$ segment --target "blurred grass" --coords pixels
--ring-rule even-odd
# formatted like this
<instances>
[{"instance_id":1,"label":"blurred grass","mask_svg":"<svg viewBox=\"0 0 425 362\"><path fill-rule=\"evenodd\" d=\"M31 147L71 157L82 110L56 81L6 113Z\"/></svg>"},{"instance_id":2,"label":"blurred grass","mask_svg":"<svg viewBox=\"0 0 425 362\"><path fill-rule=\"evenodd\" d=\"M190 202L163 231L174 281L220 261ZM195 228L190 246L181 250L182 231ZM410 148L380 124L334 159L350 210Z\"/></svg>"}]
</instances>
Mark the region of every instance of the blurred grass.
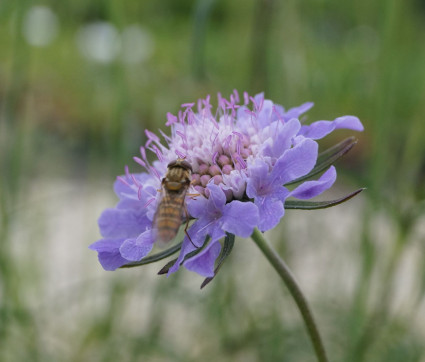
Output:
<instances>
[{"instance_id":1,"label":"blurred grass","mask_svg":"<svg viewBox=\"0 0 425 362\"><path fill-rule=\"evenodd\" d=\"M290 264L299 265L309 253L329 253L332 263L318 266L329 279L308 291L331 356L341 361L425 361L424 330L419 324L424 321L425 262L415 256L424 254L425 142L424 103L425 67L425 9L423 2L394 0L373 2L304 1L177 1L47 1L41 2L4 0L0 4L0 214L0 361L148 360L153 361L241 360L246 361L314 361L307 337L291 300L264 262L244 250L249 242L241 242L216 280L202 293L189 273L166 280L153 278L157 267L113 273L100 272L86 245L95 240L96 216L101 208L113 205L112 194L92 205L91 195L101 189L112 193L111 184L145 140L143 130L163 128L166 112L176 113L180 104L220 92L227 96L234 88L254 94L265 90L267 97L288 107L315 100L316 106L308 113L308 120L331 119L344 114L356 114L367 128L353 151L338 164L340 179L348 188L367 186L363 202L344 205L353 220L348 234L333 237L342 242L350 258L352 284L345 296L331 283L337 267L338 244L329 247L326 241L332 225L323 212L317 216L289 215L271 237L280 240L279 248ZM76 39L83 26L99 22L112 25L119 35L130 25L138 24L153 43L152 55L135 63L124 63L119 56L104 62L95 62L80 53ZM74 241L82 259L76 259L70 245L55 241L69 253L52 254L51 224L60 223L60 233L81 235L61 223L57 213L79 196L88 216L78 228L83 236ZM46 46L32 46L23 30L31 10L40 5L52 10L58 25L57 35ZM295 232L297 219L308 220L306 240ZM324 146L340 140L351 132L340 131L324 140ZM405 284L413 285L398 308L396 301ZM258 282L270 278L270 285L257 289ZM255 276L246 270L258 262ZM50 182L64 186L50 190ZM308 285L309 277L300 280Z\"/></svg>"}]
</instances>

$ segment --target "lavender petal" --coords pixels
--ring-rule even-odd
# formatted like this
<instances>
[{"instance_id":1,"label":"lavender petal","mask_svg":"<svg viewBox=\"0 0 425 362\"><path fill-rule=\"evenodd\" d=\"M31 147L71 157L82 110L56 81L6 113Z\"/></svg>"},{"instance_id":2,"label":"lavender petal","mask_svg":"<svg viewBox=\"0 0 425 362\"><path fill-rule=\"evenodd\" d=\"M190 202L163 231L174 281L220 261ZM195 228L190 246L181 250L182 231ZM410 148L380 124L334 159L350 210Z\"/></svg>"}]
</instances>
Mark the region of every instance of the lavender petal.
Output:
<instances>
[{"instance_id":1,"label":"lavender petal","mask_svg":"<svg viewBox=\"0 0 425 362\"><path fill-rule=\"evenodd\" d=\"M330 133L334 130L343 128L358 131L363 131L363 125L357 117L353 116L344 116L336 118L334 121L318 121L306 126L302 126L300 134L308 138L315 139L320 139L324 137Z\"/></svg>"},{"instance_id":2,"label":"lavender petal","mask_svg":"<svg viewBox=\"0 0 425 362\"><path fill-rule=\"evenodd\" d=\"M154 241L152 237L152 230L147 230L136 238L131 238L124 241L119 250L122 256L126 259L130 261L139 261L144 257L149 254L153 247Z\"/></svg>"},{"instance_id":3,"label":"lavender petal","mask_svg":"<svg viewBox=\"0 0 425 362\"><path fill-rule=\"evenodd\" d=\"M276 162L272 171L271 175L274 180L282 185L290 181L306 174L312 170L316 162L318 153L318 144L311 139L305 138L294 147L286 151Z\"/></svg>"},{"instance_id":4,"label":"lavender petal","mask_svg":"<svg viewBox=\"0 0 425 362\"><path fill-rule=\"evenodd\" d=\"M127 238L136 237L147 228L150 222L144 214L145 211L140 212L130 209L105 209L101 215L98 221L99 228L102 236L109 238Z\"/></svg>"},{"instance_id":5,"label":"lavender petal","mask_svg":"<svg viewBox=\"0 0 425 362\"><path fill-rule=\"evenodd\" d=\"M196 255L184 262L185 268L189 270L197 273L205 277L214 277L214 270L215 262L219 255L221 250L221 245L219 241L215 241L206 246L206 248Z\"/></svg>"},{"instance_id":6,"label":"lavender petal","mask_svg":"<svg viewBox=\"0 0 425 362\"><path fill-rule=\"evenodd\" d=\"M258 206L260 218L258 226L259 230L263 232L271 229L275 227L279 222L284 215L285 211L284 209L283 202L279 200L273 200L270 198L259 199L256 203L257 207Z\"/></svg>"},{"instance_id":7,"label":"lavender petal","mask_svg":"<svg viewBox=\"0 0 425 362\"><path fill-rule=\"evenodd\" d=\"M124 240L122 239L102 239L90 245L89 248L98 252L98 258L100 263L105 270L110 271L114 270L127 263L128 261L121 256L119 249Z\"/></svg>"},{"instance_id":8,"label":"lavender petal","mask_svg":"<svg viewBox=\"0 0 425 362\"><path fill-rule=\"evenodd\" d=\"M335 181L337 176L335 167L331 166L318 180L312 181L307 181L303 183L293 190L291 192L289 196L300 199L309 199L315 197L319 195L331 187Z\"/></svg>"},{"instance_id":9,"label":"lavender petal","mask_svg":"<svg viewBox=\"0 0 425 362\"><path fill-rule=\"evenodd\" d=\"M223 230L241 237L249 237L258 223L259 217L258 208L254 204L250 203L242 202L234 200L230 203L226 204L224 210L222 220L222 226Z\"/></svg>"}]
</instances>

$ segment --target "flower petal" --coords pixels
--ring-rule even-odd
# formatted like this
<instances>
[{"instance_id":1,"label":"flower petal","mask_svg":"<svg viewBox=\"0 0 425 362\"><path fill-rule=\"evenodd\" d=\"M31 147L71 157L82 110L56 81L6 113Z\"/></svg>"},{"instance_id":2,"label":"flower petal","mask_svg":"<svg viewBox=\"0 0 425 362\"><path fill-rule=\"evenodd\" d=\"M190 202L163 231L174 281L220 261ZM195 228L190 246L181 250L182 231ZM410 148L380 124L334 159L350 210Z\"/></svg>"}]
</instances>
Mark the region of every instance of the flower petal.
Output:
<instances>
[{"instance_id":1,"label":"flower petal","mask_svg":"<svg viewBox=\"0 0 425 362\"><path fill-rule=\"evenodd\" d=\"M207 219L198 219L189 229L188 231L191 241L185 235L183 242L180 253L175 264L168 270L168 275L175 272L179 269L180 265L184 259L187 254L195 250L196 248L193 244L199 247L202 247L206 237L211 230L211 227L215 226Z\"/></svg>"},{"instance_id":2,"label":"flower petal","mask_svg":"<svg viewBox=\"0 0 425 362\"><path fill-rule=\"evenodd\" d=\"M347 116L342 116L335 119L334 121L335 125L335 129L348 129L356 131L363 131L364 129L363 125L362 124L358 117L350 115L345 115Z\"/></svg>"},{"instance_id":3,"label":"flower petal","mask_svg":"<svg viewBox=\"0 0 425 362\"><path fill-rule=\"evenodd\" d=\"M294 147L288 150L278 159L273 168L271 175L274 180L273 183L278 182L282 185L290 181L306 174L312 170L316 162L318 153L318 144L313 140L305 138Z\"/></svg>"},{"instance_id":4,"label":"flower petal","mask_svg":"<svg viewBox=\"0 0 425 362\"><path fill-rule=\"evenodd\" d=\"M214 276L214 270L215 262L220 253L221 249L221 245L219 241L215 241L206 246L206 248L196 255L189 259L183 264L185 268L189 270L197 273L205 277L210 277Z\"/></svg>"},{"instance_id":5,"label":"flower petal","mask_svg":"<svg viewBox=\"0 0 425 362\"><path fill-rule=\"evenodd\" d=\"M185 235L180 253L175 264L168 270L168 275L177 271L187 254L189 254L197 248L192 244L194 244L198 247L202 247L208 235L211 239L210 244L221 239L221 238L225 236L225 232L221 229L220 225L219 220L198 219L191 227L188 231L191 241Z\"/></svg>"},{"instance_id":6,"label":"flower petal","mask_svg":"<svg viewBox=\"0 0 425 362\"><path fill-rule=\"evenodd\" d=\"M248 165L248 170L249 176L247 180L247 184L246 191L248 198L254 198L262 194L263 191L267 193L269 184L268 176L269 172L269 165L261 159L256 159L253 164Z\"/></svg>"},{"instance_id":7,"label":"flower petal","mask_svg":"<svg viewBox=\"0 0 425 362\"><path fill-rule=\"evenodd\" d=\"M344 116L336 118L334 121L318 121L306 126L302 126L300 134L306 137L313 139L320 139L324 137L330 133L334 130L343 128L358 131L363 131L363 125L357 117L353 116Z\"/></svg>"},{"instance_id":8,"label":"flower petal","mask_svg":"<svg viewBox=\"0 0 425 362\"><path fill-rule=\"evenodd\" d=\"M261 93L257 93L254 97L255 102L258 107L259 105L264 99L264 97L265 93L263 92L259 92Z\"/></svg>"},{"instance_id":9,"label":"flower petal","mask_svg":"<svg viewBox=\"0 0 425 362\"><path fill-rule=\"evenodd\" d=\"M101 215L98 221L99 228L102 236L109 238L127 238L136 237L147 228L150 222L145 215L145 211L143 210L138 212L132 209L105 209Z\"/></svg>"},{"instance_id":10,"label":"flower petal","mask_svg":"<svg viewBox=\"0 0 425 362\"><path fill-rule=\"evenodd\" d=\"M271 134L272 142L268 143L265 147L263 152L265 156L279 158L283 153L285 151L291 147L293 137L297 135L301 127L299 120L294 118L282 125L281 121L276 121L276 123L271 124L263 133L267 132Z\"/></svg>"},{"instance_id":11,"label":"flower petal","mask_svg":"<svg viewBox=\"0 0 425 362\"><path fill-rule=\"evenodd\" d=\"M103 268L108 271L111 271L116 269L129 262L120 255L119 248L124 240L122 239L102 239L90 245L89 248L98 252L98 259Z\"/></svg>"},{"instance_id":12,"label":"flower petal","mask_svg":"<svg viewBox=\"0 0 425 362\"><path fill-rule=\"evenodd\" d=\"M185 237L182 246L180 253L176 261L173 266L170 267L167 274L167 277L179 270L180 266L184 259L186 255L195 250L196 249L193 244L189 241L187 237Z\"/></svg>"},{"instance_id":13,"label":"flower petal","mask_svg":"<svg viewBox=\"0 0 425 362\"><path fill-rule=\"evenodd\" d=\"M257 117L257 121L261 129L269 125L271 121L271 118L273 110L273 102L269 100L264 100L262 106L261 110L258 113Z\"/></svg>"},{"instance_id":14,"label":"flower petal","mask_svg":"<svg viewBox=\"0 0 425 362\"><path fill-rule=\"evenodd\" d=\"M336 179L336 170L334 166L331 166L318 180L312 181L307 181L303 183L296 188L291 192L289 196L294 197L300 199L309 199L319 195L328 189L332 186Z\"/></svg>"},{"instance_id":15,"label":"flower petal","mask_svg":"<svg viewBox=\"0 0 425 362\"><path fill-rule=\"evenodd\" d=\"M270 198L263 198L255 201L259 211L260 218L258 226L259 230L263 232L273 228L278 224L280 220L284 215L285 211L284 209L283 202L279 200L274 200Z\"/></svg>"},{"instance_id":16,"label":"flower petal","mask_svg":"<svg viewBox=\"0 0 425 362\"><path fill-rule=\"evenodd\" d=\"M201 195L199 196L194 197L196 198L188 198L186 203L187 207L187 209L190 215L195 218L199 218L203 216L205 212L205 211L208 207L208 199Z\"/></svg>"},{"instance_id":17,"label":"flower petal","mask_svg":"<svg viewBox=\"0 0 425 362\"><path fill-rule=\"evenodd\" d=\"M124 239L101 239L89 245L89 249L94 250L100 252L110 252L108 251L118 250L124 241Z\"/></svg>"},{"instance_id":18,"label":"flower petal","mask_svg":"<svg viewBox=\"0 0 425 362\"><path fill-rule=\"evenodd\" d=\"M199 247L201 247L203 244L207 235L209 235L214 240L213 236L219 239L220 237L224 236L224 231L222 236L215 231L215 229L221 230L220 226L216 220L210 220L206 218L203 218L196 220L194 224L189 228L188 233L192 241L192 243Z\"/></svg>"},{"instance_id":19,"label":"flower petal","mask_svg":"<svg viewBox=\"0 0 425 362\"><path fill-rule=\"evenodd\" d=\"M223 173L222 177L223 179L223 183L220 187L224 190L231 190L234 197L237 199L242 197L245 191L246 183L246 177L244 174L237 170L232 170L228 175Z\"/></svg>"},{"instance_id":20,"label":"flower petal","mask_svg":"<svg viewBox=\"0 0 425 362\"><path fill-rule=\"evenodd\" d=\"M212 241L219 240L225 236L225 232L221 224L221 219L219 219L217 223L212 224L207 234L205 234L204 240L207 235L209 235Z\"/></svg>"},{"instance_id":21,"label":"flower petal","mask_svg":"<svg viewBox=\"0 0 425 362\"><path fill-rule=\"evenodd\" d=\"M152 230L147 230L136 238L126 239L119 249L122 256L126 259L130 261L139 261L144 257L149 254L153 247L154 241L152 237Z\"/></svg>"},{"instance_id":22,"label":"flower petal","mask_svg":"<svg viewBox=\"0 0 425 362\"><path fill-rule=\"evenodd\" d=\"M300 115L306 112L315 105L314 104L313 102L307 102L297 107L290 108L284 115L284 120L289 120L293 118L299 118Z\"/></svg>"},{"instance_id":23,"label":"flower petal","mask_svg":"<svg viewBox=\"0 0 425 362\"><path fill-rule=\"evenodd\" d=\"M243 237L249 237L252 233L257 224L259 219L258 208L254 204L247 202L241 202L235 200L225 205L225 206L222 218L222 229L230 233Z\"/></svg>"},{"instance_id":24,"label":"flower petal","mask_svg":"<svg viewBox=\"0 0 425 362\"><path fill-rule=\"evenodd\" d=\"M98 259L104 270L111 271L115 270L125 264L129 262L120 255L119 251L115 251L117 252L99 252L98 255Z\"/></svg>"},{"instance_id":25,"label":"flower petal","mask_svg":"<svg viewBox=\"0 0 425 362\"><path fill-rule=\"evenodd\" d=\"M210 182L207 186L208 191L209 189L208 206L209 211L221 211L223 208L226 202L226 197L223 190L218 186L213 183Z\"/></svg>"}]
</instances>

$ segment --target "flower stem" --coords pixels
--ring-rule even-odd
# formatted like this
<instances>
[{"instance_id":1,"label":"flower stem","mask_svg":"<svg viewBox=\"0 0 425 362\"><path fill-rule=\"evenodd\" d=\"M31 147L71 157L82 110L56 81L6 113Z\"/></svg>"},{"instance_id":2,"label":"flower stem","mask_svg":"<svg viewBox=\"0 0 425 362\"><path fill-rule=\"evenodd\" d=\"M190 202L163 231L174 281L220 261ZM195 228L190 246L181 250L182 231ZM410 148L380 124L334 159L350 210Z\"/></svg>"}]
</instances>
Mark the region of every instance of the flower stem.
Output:
<instances>
[{"instance_id":1,"label":"flower stem","mask_svg":"<svg viewBox=\"0 0 425 362\"><path fill-rule=\"evenodd\" d=\"M289 290L297 305L302 316L317 357L319 362L328 362L328 361L321 337L309 306L301 290L292 273L286 264L263 236L263 234L256 228L251 236L251 237L275 269Z\"/></svg>"}]
</instances>

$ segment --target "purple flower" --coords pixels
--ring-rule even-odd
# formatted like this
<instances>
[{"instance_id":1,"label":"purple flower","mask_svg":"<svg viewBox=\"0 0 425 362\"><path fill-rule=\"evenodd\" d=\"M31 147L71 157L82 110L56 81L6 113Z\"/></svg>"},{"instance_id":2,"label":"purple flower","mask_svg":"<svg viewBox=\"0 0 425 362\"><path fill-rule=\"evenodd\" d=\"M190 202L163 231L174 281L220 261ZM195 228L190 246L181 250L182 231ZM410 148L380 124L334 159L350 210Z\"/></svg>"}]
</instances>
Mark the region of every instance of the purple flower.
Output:
<instances>
[{"instance_id":1,"label":"purple flower","mask_svg":"<svg viewBox=\"0 0 425 362\"><path fill-rule=\"evenodd\" d=\"M184 263L186 268L206 277L210 277L214 275L214 262L218 255L221 248L219 240L223 238L227 232L244 237L249 237L252 233L259 220L258 209L252 203L235 200L226 204L226 196L223 190L212 182L207 185L208 194L208 198L202 197L195 201L189 202L189 213L197 219L189 231L190 241L186 235L182 246L182 250L177 261L169 271L171 273L177 271L181 263L184 259L186 255L196 249L195 244L198 248L202 246L206 235L210 236L211 240L206 249Z\"/></svg>"},{"instance_id":2,"label":"purple flower","mask_svg":"<svg viewBox=\"0 0 425 362\"><path fill-rule=\"evenodd\" d=\"M186 198L187 211L192 221L182 244L178 259L165 270L170 275L182 266L205 277L213 277L218 257L222 249L221 242L224 236L231 234L245 238L251 235L255 227L265 231L275 227L284 215L286 198L292 197L302 200L313 198L330 188L337 177L333 165L316 180L305 181L290 189L285 185L310 173L316 165L318 154L318 145L316 141L336 129L343 128L359 131L364 130L361 122L355 116L343 116L331 121L318 121L305 126L299 117L314 105L309 103L287 110L267 99L261 93L252 98L245 92L241 103L236 90L228 99L218 96L218 110L213 112L209 96L195 104L184 104L176 117L168 112L166 125L171 128L171 136L162 134L164 140L146 130L147 143L140 150L140 156L133 158L146 172L132 175L126 168L125 175L118 177L114 189L120 200L115 208L105 210L99 218L99 226L102 239L92 244L90 248L98 252L99 261L106 270L113 270L126 264L143 260L155 246L153 220L161 195L161 182L171 161L182 158L192 166L192 182ZM151 152L158 158L152 164L148 162L147 152Z\"/></svg>"},{"instance_id":3,"label":"purple flower","mask_svg":"<svg viewBox=\"0 0 425 362\"><path fill-rule=\"evenodd\" d=\"M283 205L286 199L290 194L289 190L282 185L306 174L312 170L316 162L318 151L318 146L316 142L307 138L305 138L291 148L287 148L282 154L274 163L272 167L261 159L257 159L255 164L250 167L246 193L248 197L252 198L260 213L260 221L258 226L261 231L265 231L275 227L284 214L284 209Z\"/></svg>"}]
</instances>

